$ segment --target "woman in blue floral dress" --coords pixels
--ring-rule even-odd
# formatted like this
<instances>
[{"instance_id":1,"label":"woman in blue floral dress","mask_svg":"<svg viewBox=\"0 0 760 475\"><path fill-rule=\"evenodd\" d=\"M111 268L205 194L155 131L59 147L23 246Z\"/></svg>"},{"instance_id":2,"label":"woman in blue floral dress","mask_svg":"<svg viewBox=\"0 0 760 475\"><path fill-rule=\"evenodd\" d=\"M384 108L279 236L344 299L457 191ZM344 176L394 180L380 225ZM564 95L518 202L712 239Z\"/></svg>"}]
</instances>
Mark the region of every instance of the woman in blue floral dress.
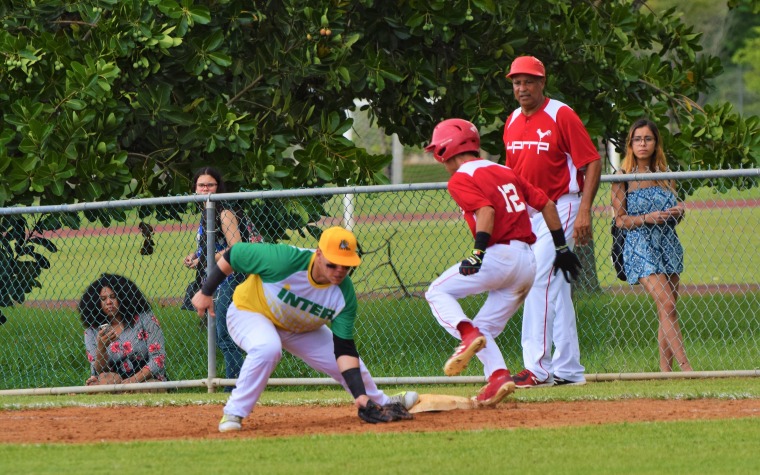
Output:
<instances>
[{"instance_id":1,"label":"woman in blue floral dress","mask_svg":"<svg viewBox=\"0 0 760 475\"><path fill-rule=\"evenodd\" d=\"M628 182L628 187L623 183L615 183L612 187L612 200L616 226L626 230L626 239L623 253L624 265L627 281L632 285L641 284L656 303L659 318L658 339L661 371L672 371L675 362L683 372L692 370L685 351L682 334L678 320L677 305L680 274L683 270L683 249L674 228L686 212L683 203L678 201L673 181L641 180ZM659 130L654 123L646 119L640 119L633 124L628 133L625 158L618 173L633 173L639 176L668 170Z\"/></svg>"},{"instance_id":2,"label":"woman in blue floral dress","mask_svg":"<svg viewBox=\"0 0 760 475\"><path fill-rule=\"evenodd\" d=\"M123 276L112 274L104 274L88 286L79 304L79 313L85 330L84 337L88 360L91 368L90 375L85 384L89 386L94 385L125 384L167 380L165 367L166 359L164 336L159 323L145 297L135 283Z\"/></svg>"}]
</instances>

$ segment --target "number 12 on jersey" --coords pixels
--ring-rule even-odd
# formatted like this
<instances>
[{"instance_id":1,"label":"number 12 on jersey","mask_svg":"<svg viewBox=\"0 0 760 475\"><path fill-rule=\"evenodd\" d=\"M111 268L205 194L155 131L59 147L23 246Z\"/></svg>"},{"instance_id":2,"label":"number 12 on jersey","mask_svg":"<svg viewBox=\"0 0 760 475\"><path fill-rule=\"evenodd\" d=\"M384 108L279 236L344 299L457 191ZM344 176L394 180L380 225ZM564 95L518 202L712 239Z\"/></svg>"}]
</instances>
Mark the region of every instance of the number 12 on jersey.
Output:
<instances>
[{"instance_id":1,"label":"number 12 on jersey","mask_svg":"<svg viewBox=\"0 0 760 475\"><path fill-rule=\"evenodd\" d=\"M498 188L504 199L506 207L506 211L510 213L519 212L526 210L526 205L521 199L514 184L509 183L502 185Z\"/></svg>"}]
</instances>

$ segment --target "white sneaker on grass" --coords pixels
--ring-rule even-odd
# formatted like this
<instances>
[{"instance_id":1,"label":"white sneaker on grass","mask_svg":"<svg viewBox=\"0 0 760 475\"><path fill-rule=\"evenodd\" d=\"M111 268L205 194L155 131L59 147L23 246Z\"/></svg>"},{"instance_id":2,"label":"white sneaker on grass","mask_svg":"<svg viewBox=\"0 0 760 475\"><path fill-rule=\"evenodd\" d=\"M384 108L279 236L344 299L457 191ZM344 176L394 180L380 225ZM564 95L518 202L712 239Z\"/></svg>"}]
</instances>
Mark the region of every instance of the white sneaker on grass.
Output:
<instances>
[{"instance_id":1,"label":"white sneaker on grass","mask_svg":"<svg viewBox=\"0 0 760 475\"><path fill-rule=\"evenodd\" d=\"M242 427L241 423L243 418L235 415L224 414L219 424L218 429L221 432L239 431Z\"/></svg>"}]
</instances>

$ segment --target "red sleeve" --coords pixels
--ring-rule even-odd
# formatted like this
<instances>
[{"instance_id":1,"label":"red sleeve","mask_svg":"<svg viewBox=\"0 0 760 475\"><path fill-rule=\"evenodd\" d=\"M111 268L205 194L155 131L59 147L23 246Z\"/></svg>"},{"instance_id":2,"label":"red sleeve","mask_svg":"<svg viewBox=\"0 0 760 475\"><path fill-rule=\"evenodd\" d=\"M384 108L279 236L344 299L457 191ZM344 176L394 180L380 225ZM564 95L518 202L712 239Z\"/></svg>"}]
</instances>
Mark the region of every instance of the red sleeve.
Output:
<instances>
[{"instance_id":1,"label":"red sleeve","mask_svg":"<svg viewBox=\"0 0 760 475\"><path fill-rule=\"evenodd\" d=\"M584 167L589 163L600 159L598 151L591 139L585 127L577 114L570 107L563 107L558 111L557 118L557 124L561 131L561 139L563 142L563 149L569 153L576 168L580 169Z\"/></svg>"},{"instance_id":2,"label":"red sleeve","mask_svg":"<svg viewBox=\"0 0 760 475\"><path fill-rule=\"evenodd\" d=\"M539 211L545 207L549 200L548 195L540 189L535 187L521 177L515 174L514 180L523 193L527 204L531 207Z\"/></svg>"},{"instance_id":3,"label":"red sleeve","mask_svg":"<svg viewBox=\"0 0 760 475\"><path fill-rule=\"evenodd\" d=\"M473 212L479 209L487 206L494 207L494 205L483 193L481 189L477 186L469 175L462 173L455 173L448 183L448 190L451 196L463 211L468 212Z\"/></svg>"}]
</instances>

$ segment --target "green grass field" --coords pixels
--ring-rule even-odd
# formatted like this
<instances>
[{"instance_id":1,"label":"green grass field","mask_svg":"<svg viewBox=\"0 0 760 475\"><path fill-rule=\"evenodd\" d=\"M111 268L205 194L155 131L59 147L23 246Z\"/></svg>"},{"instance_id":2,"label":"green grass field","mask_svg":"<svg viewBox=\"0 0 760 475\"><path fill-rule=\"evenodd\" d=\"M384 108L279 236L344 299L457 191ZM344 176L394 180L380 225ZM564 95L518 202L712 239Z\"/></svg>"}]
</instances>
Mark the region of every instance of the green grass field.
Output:
<instances>
[{"instance_id":1,"label":"green grass field","mask_svg":"<svg viewBox=\"0 0 760 475\"><path fill-rule=\"evenodd\" d=\"M702 420L581 425L570 427L432 432L415 432L412 427L404 433L257 438L210 440L139 441L120 443L69 444L1 444L0 467L3 473L42 474L91 474L144 471L154 474L247 473L368 473L372 474L513 472L520 473L755 473L757 442L760 438L760 417L749 414L745 418L721 420ZM724 379L591 383L581 387L543 389L520 391L509 397L529 405L560 401L612 401L643 398L673 400L714 398L728 400L760 398L760 378L728 378ZM166 395L7 396L0 399L0 411L13 411L26 408L72 406L148 405L221 404L227 399L223 394L183 393ZM330 404L349 404L349 397L343 390L310 388L296 391L283 389L266 390L260 403L264 405L295 405L326 401ZM419 391L471 396L476 386L463 385L413 388ZM255 414L249 423L255 424Z\"/></svg>"},{"instance_id":2,"label":"green grass field","mask_svg":"<svg viewBox=\"0 0 760 475\"><path fill-rule=\"evenodd\" d=\"M756 442L760 436L760 419L748 418L739 420L634 423L547 429L517 429L509 431L470 431L437 433L367 434L348 436L312 436L304 438L248 439L234 440L187 440L81 445L3 445L3 455L10 473L43 474L111 474L117 471L132 473L137 470L155 474L202 474L207 473L248 474L252 473L285 474L364 473L368 474L429 473L451 474L482 473L502 469L524 474L554 472L570 474L611 473L754 473L756 469Z\"/></svg>"}]
</instances>

